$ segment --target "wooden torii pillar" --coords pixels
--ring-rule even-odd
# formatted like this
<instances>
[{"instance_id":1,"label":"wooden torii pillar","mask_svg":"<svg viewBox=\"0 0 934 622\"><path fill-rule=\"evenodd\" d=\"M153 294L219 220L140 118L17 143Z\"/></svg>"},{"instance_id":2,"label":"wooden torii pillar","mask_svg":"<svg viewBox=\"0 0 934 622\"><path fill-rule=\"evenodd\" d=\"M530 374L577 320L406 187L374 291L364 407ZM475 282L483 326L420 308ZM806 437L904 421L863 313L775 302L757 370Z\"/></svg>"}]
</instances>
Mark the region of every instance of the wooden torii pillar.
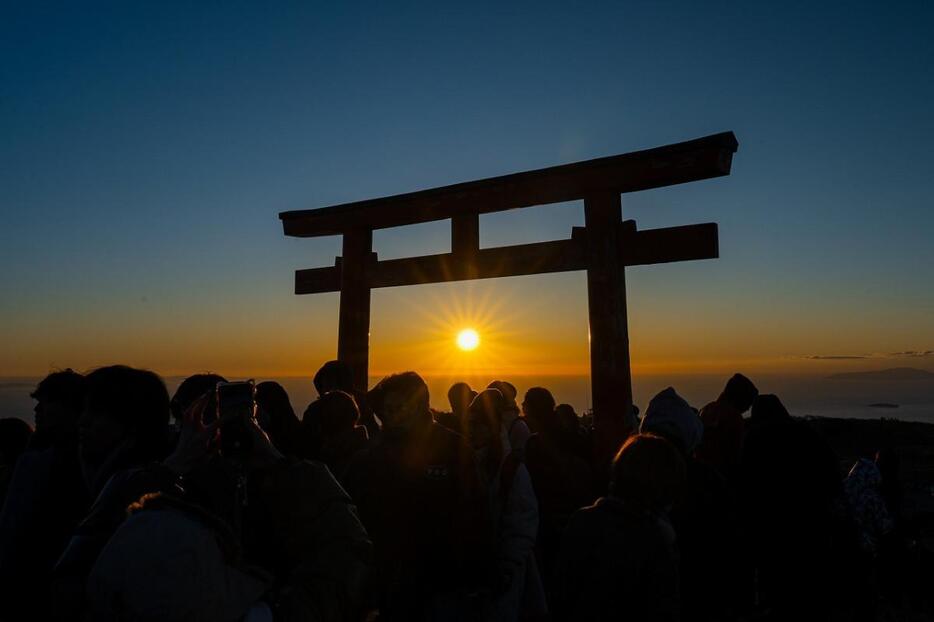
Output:
<instances>
[{"instance_id":1,"label":"wooden torii pillar","mask_svg":"<svg viewBox=\"0 0 934 622\"><path fill-rule=\"evenodd\" d=\"M599 456L611 455L627 432L624 418L632 403L626 300L625 267L630 266L719 257L717 224L709 223L638 231L634 221L622 221L620 194L728 175L738 143L731 131L694 140L636 152L415 192L315 209L280 213L285 235L300 237L343 235L342 254L332 267L296 270L295 294L341 291L338 345L338 358L351 364L356 389L367 390L370 294L372 288L581 270L587 271L593 409ZM570 239L485 249L479 247L479 214L583 199L585 210L585 227L574 227ZM380 261L372 250L372 230L445 219L452 220L451 253Z\"/></svg>"}]
</instances>

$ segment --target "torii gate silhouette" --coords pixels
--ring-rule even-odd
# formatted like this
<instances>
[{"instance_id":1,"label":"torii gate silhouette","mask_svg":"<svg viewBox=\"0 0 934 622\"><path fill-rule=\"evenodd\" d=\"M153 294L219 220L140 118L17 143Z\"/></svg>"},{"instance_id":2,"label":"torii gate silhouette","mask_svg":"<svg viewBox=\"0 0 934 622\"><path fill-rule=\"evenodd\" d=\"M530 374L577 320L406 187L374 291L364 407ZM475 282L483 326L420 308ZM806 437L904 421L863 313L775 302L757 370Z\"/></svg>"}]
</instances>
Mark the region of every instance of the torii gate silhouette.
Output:
<instances>
[{"instance_id":1,"label":"torii gate silhouette","mask_svg":"<svg viewBox=\"0 0 934 622\"><path fill-rule=\"evenodd\" d=\"M620 194L728 175L738 143L731 131L657 148L398 195L314 209L279 213L285 235L300 237L343 235L342 254L332 267L296 270L295 294L307 294L340 291L338 358L350 364L356 389L367 390L371 288L570 271L587 270L592 396L597 457L611 455L627 433L624 420L632 402L625 277L625 266L714 258L719 257L717 224L709 223L638 231L633 220L622 221ZM582 199L585 205L585 227L574 227L570 239L483 249L479 247L479 214ZM372 250L372 230L445 219L452 221L451 253L380 261Z\"/></svg>"}]
</instances>

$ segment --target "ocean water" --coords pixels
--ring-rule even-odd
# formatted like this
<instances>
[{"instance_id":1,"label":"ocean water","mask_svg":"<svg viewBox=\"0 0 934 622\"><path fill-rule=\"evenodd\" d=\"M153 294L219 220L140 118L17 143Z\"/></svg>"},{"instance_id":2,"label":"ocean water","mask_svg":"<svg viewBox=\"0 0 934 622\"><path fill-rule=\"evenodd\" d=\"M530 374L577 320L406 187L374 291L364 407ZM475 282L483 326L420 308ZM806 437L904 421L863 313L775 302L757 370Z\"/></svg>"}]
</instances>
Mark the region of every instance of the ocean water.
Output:
<instances>
[{"instance_id":1,"label":"ocean water","mask_svg":"<svg viewBox=\"0 0 934 622\"><path fill-rule=\"evenodd\" d=\"M750 375L762 393L776 393L793 415L873 419L881 417L934 423L934 380L837 380L820 377L773 375ZM634 402L643 409L654 394L671 385L693 405L699 408L717 397L726 379L723 375L676 374L672 375L645 375L633 377ZM543 386L550 389L559 403L570 403L580 414L591 407L590 381L588 376L510 376L503 378L517 386L520 396L531 386ZM32 422L34 401L28 396L40 378L0 378L0 417L19 417ZM257 381L275 379L285 387L299 416L316 396L310 377L257 378ZM475 388L485 387L495 377L448 377L435 376L426 378L434 408L447 409L446 391L454 381L465 380ZM171 394L181 381L182 377L165 377L166 384ZM898 408L878 408L869 406L878 403L898 404ZM369 383L374 384L380 378L372 377Z\"/></svg>"}]
</instances>

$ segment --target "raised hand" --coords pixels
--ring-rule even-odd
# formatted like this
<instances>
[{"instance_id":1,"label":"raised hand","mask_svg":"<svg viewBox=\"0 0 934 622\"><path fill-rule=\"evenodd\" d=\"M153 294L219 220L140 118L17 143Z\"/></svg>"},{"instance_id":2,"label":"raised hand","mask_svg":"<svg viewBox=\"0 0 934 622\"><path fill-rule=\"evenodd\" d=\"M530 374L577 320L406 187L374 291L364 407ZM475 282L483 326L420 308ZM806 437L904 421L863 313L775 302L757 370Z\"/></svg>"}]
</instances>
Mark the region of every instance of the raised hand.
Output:
<instances>
[{"instance_id":1,"label":"raised hand","mask_svg":"<svg viewBox=\"0 0 934 622\"><path fill-rule=\"evenodd\" d=\"M206 393L191 404L182 417L179 441L174 451L164 460L163 464L178 474L185 474L196 464L214 450L218 429L219 422L215 421L209 424L204 424L204 412L210 401L210 396Z\"/></svg>"}]
</instances>

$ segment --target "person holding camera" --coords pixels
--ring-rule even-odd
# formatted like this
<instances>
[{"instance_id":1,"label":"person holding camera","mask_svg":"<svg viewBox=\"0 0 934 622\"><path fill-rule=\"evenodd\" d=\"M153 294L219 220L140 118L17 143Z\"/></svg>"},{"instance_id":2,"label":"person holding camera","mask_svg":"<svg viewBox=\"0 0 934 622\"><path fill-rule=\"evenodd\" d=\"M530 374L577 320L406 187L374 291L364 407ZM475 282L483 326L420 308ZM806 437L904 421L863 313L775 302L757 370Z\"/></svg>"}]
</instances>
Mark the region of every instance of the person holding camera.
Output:
<instances>
[{"instance_id":1,"label":"person holding camera","mask_svg":"<svg viewBox=\"0 0 934 622\"><path fill-rule=\"evenodd\" d=\"M192 619L193 612L212 611L211 618L236 620L260 610L260 620L353 620L362 616L362 595L371 563L371 544L349 498L322 464L282 457L257 424L253 382L220 383L185 410L176 449L162 461L140 464L111 476L56 568L57 583L66 587L55 609L60 620L90 615L93 619ZM119 427L114 413L139 411L95 411L90 389L86 416L91 423L81 436L88 449L105 445L108 438L115 448L137 446L140 432L162 438L168 415L168 397L160 425ZM246 600L217 599L234 584ZM119 393L122 389L109 384L101 390ZM216 601L236 606L210 609ZM134 506L130 518L126 519L128 505ZM248 603L257 594L259 603Z\"/></svg>"}]
</instances>

